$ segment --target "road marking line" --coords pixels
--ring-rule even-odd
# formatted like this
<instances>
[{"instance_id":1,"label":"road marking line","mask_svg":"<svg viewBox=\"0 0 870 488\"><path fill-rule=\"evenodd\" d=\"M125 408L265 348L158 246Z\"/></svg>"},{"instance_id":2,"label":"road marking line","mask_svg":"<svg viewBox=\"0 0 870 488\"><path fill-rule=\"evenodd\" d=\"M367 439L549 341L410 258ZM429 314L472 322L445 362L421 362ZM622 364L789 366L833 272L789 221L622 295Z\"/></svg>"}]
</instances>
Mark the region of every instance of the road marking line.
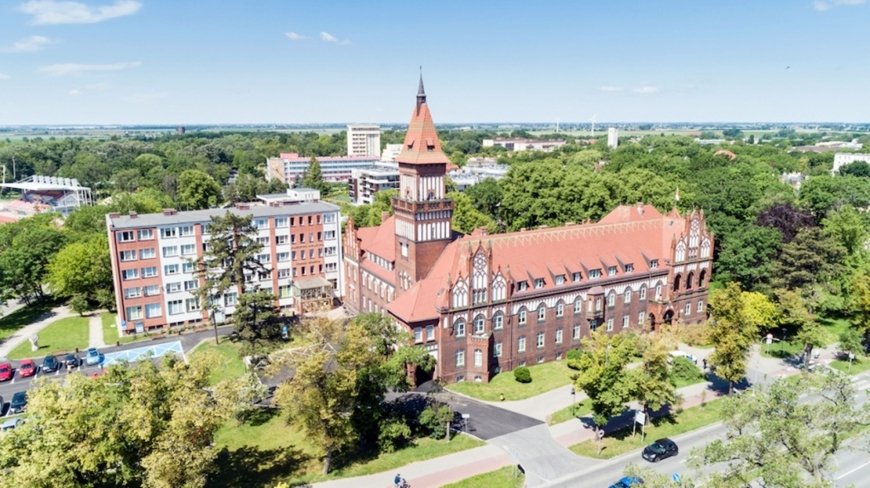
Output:
<instances>
[{"instance_id":1,"label":"road marking line","mask_svg":"<svg viewBox=\"0 0 870 488\"><path fill-rule=\"evenodd\" d=\"M867 462L835 478L835 480L839 480L862 469L867 466L870 465L870 461Z\"/></svg>"}]
</instances>

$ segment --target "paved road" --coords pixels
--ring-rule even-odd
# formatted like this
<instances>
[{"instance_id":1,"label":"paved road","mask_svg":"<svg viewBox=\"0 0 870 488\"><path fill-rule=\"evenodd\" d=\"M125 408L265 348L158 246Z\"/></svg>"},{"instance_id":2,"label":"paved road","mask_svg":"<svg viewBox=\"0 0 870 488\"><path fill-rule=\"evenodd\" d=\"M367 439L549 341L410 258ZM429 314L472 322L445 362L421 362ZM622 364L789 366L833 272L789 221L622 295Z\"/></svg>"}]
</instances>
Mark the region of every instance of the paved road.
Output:
<instances>
[{"instance_id":1,"label":"paved road","mask_svg":"<svg viewBox=\"0 0 870 488\"><path fill-rule=\"evenodd\" d=\"M608 486L623 476L624 470L629 464L641 464L664 474L670 475L677 473L690 475L691 471L686 464L690 451L696 448L701 448L716 438L723 438L726 433L726 427L720 423L717 423L673 438L681 449L679 455L653 464L643 461L638 450L623 455L604 462L591 469L583 470L544 486L556 488ZM845 448L835 456L837 468L835 477L835 486L842 487L853 485L857 488L870 488L870 453ZM855 397L859 405L868 401L867 389L870 388L870 372L854 377L854 382L857 392ZM710 472L717 467L704 467L701 472Z\"/></svg>"},{"instance_id":2,"label":"paved road","mask_svg":"<svg viewBox=\"0 0 870 488\"><path fill-rule=\"evenodd\" d=\"M214 337L213 329L179 335L173 335L159 339L147 341L142 341L116 346L100 348L100 352L104 354L130 350L150 346L173 342L180 342L184 353L188 352L203 340ZM0 396L6 404L0 404L0 415L5 415L8 409L8 403L14 393L20 391L24 391L30 388L36 378L41 376L41 367L42 357L35 361L39 366L36 376L27 378L19 377L17 373L17 368L19 361L12 361L13 367L16 368L15 375L11 381L0 383ZM79 368L73 369L72 374L89 374L99 370L99 366L87 366L83 364ZM61 380L68 374L64 368L54 373L49 373L49 378ZM217 328L219 335L224 336L228 335L233 331L233 326L225 326ZM83 353L78 355L83 358Z\"/></svg>"}]
</instances>

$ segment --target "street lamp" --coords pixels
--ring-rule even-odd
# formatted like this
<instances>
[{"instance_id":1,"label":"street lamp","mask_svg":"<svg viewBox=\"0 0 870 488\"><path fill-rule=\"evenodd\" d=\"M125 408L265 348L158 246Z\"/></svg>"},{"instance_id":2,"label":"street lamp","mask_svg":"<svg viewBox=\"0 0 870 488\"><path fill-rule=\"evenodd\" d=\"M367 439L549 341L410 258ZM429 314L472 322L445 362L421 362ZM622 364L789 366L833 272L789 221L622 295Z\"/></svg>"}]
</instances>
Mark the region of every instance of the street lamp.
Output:
<instances>
[{"instance_id":1,"label":"street lamp","mask_svg":"<svg viewBox=\"0 0 870 488\"><path fill-rule=\"evenodd\" d=\"M576 408L576 392L574 386L572 386L571 389L570 393L572 397L572 416L575 416Z\"/></svg>"},{"instance_id":2,"label":"street lamp","mask_svg":"<svg viewBox=\"0 0 870 488\"><path fill-rule=\"evenodd\" d=\"M854 353L850 351L848 355L849 360L849 364L848 371L850 374L851 370L852 362L855 357L855 355Z\"/></svg>"}]
</instances>

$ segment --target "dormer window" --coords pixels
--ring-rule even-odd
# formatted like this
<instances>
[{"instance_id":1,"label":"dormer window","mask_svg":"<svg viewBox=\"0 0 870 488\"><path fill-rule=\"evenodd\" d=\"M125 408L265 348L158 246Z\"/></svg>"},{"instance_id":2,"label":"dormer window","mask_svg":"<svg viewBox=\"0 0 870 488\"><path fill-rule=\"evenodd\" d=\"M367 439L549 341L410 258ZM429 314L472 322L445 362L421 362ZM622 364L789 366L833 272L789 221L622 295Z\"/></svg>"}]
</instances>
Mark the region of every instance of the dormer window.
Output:
<instances>
[{"instance_id":1,"label":"dormer window","mask_svg":"<svg viewBox=\"0 0 870 488\"><path fill-rule=\"evenodd\" d=\"M654 269L658 268L658 264L659 264L657 259L652 259L654 260L650 260L650 266L648 266L652 269Z\"/></svg>"},{"instance_id":2,"label":"dormer window","mask_svg":"<svg viewBox=\"0 0 870 488\"><path fill-rule=\"evenodd\" d=\"M607 272L608 272L608 276L615 276L617 273L617 267L615 266L609 266Z\"/></svg>"},{"instance_id":3,"label":"dormer window","mask_svg":"<svg viewBox=\"0 0 870 488\"><path fill-rule=\"evenodd\" d=\"M545 287L544 286L544 279L538 278L540 279L535 279L534 283L534 287L537 289Z\"/></svg>"},{"instance_id":4,"label":"dormer window","mask_svg":"<svg viewBox=\"0 0 870 488\"><path fill-rule=\"evenodd\" d=\"M572 275L572 281L575 282L579 282L581 279L581 273L577 272L574 272Z\"/></svg>"},{"instance_id":5,"label":"dormer window","mask_svg":"<svg viewBox=\"0 0 870 488\"><path fill-rule=\"evenodd\" d=\"M625 264L624 269L625 273L630 273L634 271L634 268L632 263L628 263L630 264Z\"/></svg>"},{"instance_id":6,"label":"dormer window","mask_svg":"<svg viewBox=\"0 0 870 488\"><path fill-rule=\"evenodd\" d=\"M592 279L596 279L601 277L601 270L599 269L593 269L589 271L589 278Z\"/></svg>"},{"instance_id":7,"label":"dormer window","mask_svg":"<svg viewBox=\"0 0 870 488\"><path fill-rule=\"evenodd\" d=\"M557 275L555 278L555 284L558 285L563 285L565 282L565 276L563 275Z\"/></svg>"},{"instance_id":8,"label":"dormer window","mask_svg":"<svg viewBox=\"0 0 870 488\"><path fill-rule=\"evenodd\" d=\"M517 284L517 291L523 291L527 290L528 286L528 285L527 281L519 281Z\"/></svg>"}]
</instances>

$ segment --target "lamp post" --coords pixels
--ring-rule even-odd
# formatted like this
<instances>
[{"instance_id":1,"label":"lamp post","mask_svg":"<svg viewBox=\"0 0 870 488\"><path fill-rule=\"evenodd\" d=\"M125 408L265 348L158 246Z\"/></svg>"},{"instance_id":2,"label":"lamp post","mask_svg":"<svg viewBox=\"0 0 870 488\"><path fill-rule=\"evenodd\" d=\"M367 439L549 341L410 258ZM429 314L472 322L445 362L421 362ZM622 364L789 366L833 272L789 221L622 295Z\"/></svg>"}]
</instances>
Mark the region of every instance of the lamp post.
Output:
<instances>
[{"instance_id":1,"label":"lamp post","mask_svg":"<svg viewBox=\"0 0 870 488\"><path fill-rule=\"evenodd\" d=\"M572 416L575 416L576 408L576 392L574 386L572 386L571 389L570 393L572 397Z\"/></svg>"},{"instance_id":2,"label":"lamp post","mask_svg":"<svg viewBox=\"0 0 870 488\"><path fill-rule=\"evenodd\" d=\"M855 355L854 353L850 351L848 355L849 360L849 364L848 371L850 374L851 370L852 362L855 357Z\"/></svg>"}]
</instances>

